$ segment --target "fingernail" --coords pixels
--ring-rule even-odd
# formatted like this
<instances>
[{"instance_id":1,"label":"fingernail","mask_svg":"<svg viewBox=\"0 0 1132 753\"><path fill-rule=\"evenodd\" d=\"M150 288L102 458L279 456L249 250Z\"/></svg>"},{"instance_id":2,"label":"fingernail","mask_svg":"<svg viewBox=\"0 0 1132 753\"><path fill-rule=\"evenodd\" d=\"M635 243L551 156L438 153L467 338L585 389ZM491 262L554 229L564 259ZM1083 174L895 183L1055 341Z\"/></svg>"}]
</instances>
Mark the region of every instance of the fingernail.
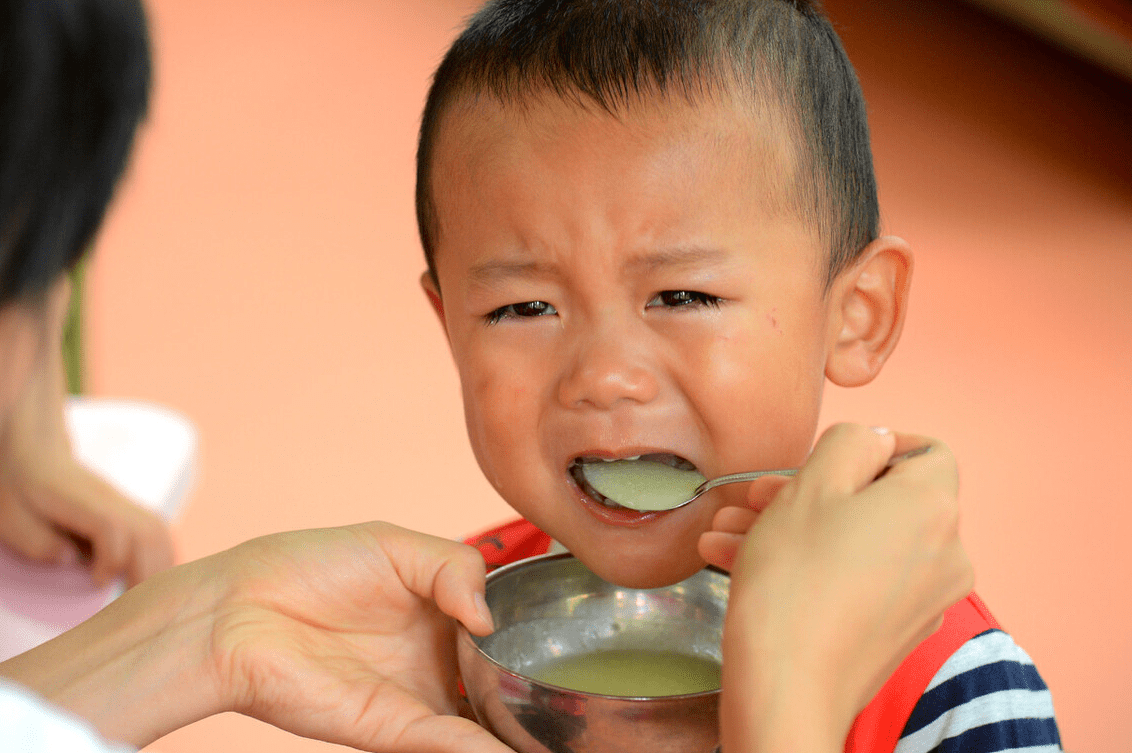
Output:
<instances>
[{"instance_id":1,"label":"fingernail","mask_svg":"<svg viewBox=\"0 0 1132 753\"><path fill-rule=\"evenodd\" d=\"M491 612L486 602L483 594L477 592L474 596L474 600L477 612L485 624L493 631L495 630L494 621Z\"/></svg>"},{"instance_id":2,"label":"fingernail","mask_svg":"<svg viewBox=\"0 0 1132 753\"><path fill-rule=\"evenodd\" d=\"M884 436L891 434L891 429L881 426L874 426L870 428L874 432L879 435Z\"/></svg>"}]
</instances>

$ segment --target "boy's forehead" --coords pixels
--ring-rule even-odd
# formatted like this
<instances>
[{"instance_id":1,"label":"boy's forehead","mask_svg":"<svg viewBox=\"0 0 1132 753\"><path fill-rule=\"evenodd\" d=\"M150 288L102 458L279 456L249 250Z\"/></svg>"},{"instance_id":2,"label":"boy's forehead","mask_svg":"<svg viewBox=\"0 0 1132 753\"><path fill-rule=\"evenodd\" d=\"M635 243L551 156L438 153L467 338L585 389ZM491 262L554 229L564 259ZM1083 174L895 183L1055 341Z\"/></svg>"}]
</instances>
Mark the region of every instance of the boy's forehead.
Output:
<instances>
[{"instance_id":1,"label":"boy's forehead","mask_svg":"<svg viewBox=\"0 0 1132 753\"><path fill-rule=\"evenodd\" d=\"M464 95L450 105L439 122L429 180L441 236L443 231L445 209L454 193L481 190L483 177L503 177L520 162L535 163L549 171L573 169L581 158L606 149L619 158L626 150L639 151L669 168L681 161L696 165L704 157L736 173L768 212L796 212L800 204L797 141L778 107L757 107L734 98L716 97L695 103L680 95L659 95L640 99L611 112L584 98L547 93L533 94L515 102L503 102L492 94Z\"/></svg>"},{"instance_id":2,"label":"boy's forehead","mask_svg":"<svg viewBox=\"0 0 1132 753\"><path fill-rule=\"evenodd\" d=\"M607 110L579 93L534 92L516 101L505 102L491 94L483 92L459 97L449 105L439 124L437 140L437 158L454 157L459 160L512 140L520 133L525 140L554 139L567 130L584 130L595 138L629 131L643 140L656 142L691 136L698 133L711 133L722 149L744 148L755 158L776 165L776 169L793 170L797 140L778 107L761 105L736 97L713 95L694 102L679 94L664 94L638 97L614 110Z\"/></svg>"}]
</instances>

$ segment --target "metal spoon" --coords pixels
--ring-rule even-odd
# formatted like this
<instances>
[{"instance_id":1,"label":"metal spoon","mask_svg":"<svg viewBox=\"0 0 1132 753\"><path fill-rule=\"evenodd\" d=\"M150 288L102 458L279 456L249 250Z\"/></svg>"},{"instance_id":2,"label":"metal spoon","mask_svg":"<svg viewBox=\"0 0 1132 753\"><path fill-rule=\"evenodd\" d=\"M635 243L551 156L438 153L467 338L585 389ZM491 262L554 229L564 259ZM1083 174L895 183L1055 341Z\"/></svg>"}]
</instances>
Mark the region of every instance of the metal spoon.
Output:
<instances>
[{"instance_id":1,"label":"metal spoon","mask_svg":"<svg viewBox=\"0 0 1132 753\"><path fill-rule=\"evenodd\" d=\"M677 509L690 503L711 489L727 484L749 482L768 475L775 475L791 477L796 475L800 469L783 469L775 470L743 472L725 475L704 482L697 487L690 498L674 507L666 509ZM885 475L892 467L903 461L926 453L932 448L929 444L895 456L891 457L882 470L875 478L878 479Z\"/></svg>"},{"instance_id":2,"label":"metal spoon","mask_svg":"<svg viewBox=\"0 0 1132 753\"><path fill-rule=\"evenodd\" d=\"M794 476L800 469L784 469L735 473L704 481L690 491L690 496L684 500L679 497L680 489L669 484L659 496L643 493L639 487L635 490L632 499L628 499L622 494L614 492L610 486L608 478L603 482L600 474L595 477L590 473L605 472L606 468L601 465L583 469L582 473L590 487L607 499L629 509L645 512L674 510L684 506L698 498L711 489L726 484L749 482L767 475ZM897 463L928 451L930 445L892 457L877 478L884 475L887 470Z\"/></svg>"}]
</instances>

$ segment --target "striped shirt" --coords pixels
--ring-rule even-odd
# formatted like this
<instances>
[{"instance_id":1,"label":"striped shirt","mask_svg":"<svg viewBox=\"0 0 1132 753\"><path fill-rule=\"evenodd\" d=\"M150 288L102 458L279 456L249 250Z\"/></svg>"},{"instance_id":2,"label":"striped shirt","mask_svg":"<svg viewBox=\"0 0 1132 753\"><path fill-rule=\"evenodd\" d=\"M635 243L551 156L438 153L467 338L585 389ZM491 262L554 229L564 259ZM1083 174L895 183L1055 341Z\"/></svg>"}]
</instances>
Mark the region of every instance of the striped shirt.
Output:
<instances>
[{"instance_id":1,"label":"striped shirt","mask_svg":"<svg viewBox=\"0 0 1132 753\"><path fill-rule=\"evenodd\" d=\"M896 747L895 753L998 753L1002 751L1025 751L1029 753L1043 753L1062 750L1050 692L1027 654L1002 630L989 630L969 640L946 661L933 678L917 703Z\"/></svg>"}]
</instances>

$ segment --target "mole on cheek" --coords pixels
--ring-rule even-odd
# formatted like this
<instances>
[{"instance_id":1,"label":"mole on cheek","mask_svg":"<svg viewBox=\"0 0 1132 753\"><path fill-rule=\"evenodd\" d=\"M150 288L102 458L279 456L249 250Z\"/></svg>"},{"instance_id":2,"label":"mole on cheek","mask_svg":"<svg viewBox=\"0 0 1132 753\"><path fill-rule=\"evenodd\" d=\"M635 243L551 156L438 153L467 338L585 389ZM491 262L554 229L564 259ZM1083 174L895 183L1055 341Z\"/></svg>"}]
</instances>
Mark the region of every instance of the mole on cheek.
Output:
<instances>
[{"instance_id":1,"label":"mole on cheek","mask_svg":"<svg viewBox=\"0 0 1132 753\"><path fill-rule=\"evenodd\" d=\"M777 310L776 308L767 313L766 316L767 320L773 329L781 334L782 331L779 325L778 320L776 314Z\"/></svg>"}]
</instances>

